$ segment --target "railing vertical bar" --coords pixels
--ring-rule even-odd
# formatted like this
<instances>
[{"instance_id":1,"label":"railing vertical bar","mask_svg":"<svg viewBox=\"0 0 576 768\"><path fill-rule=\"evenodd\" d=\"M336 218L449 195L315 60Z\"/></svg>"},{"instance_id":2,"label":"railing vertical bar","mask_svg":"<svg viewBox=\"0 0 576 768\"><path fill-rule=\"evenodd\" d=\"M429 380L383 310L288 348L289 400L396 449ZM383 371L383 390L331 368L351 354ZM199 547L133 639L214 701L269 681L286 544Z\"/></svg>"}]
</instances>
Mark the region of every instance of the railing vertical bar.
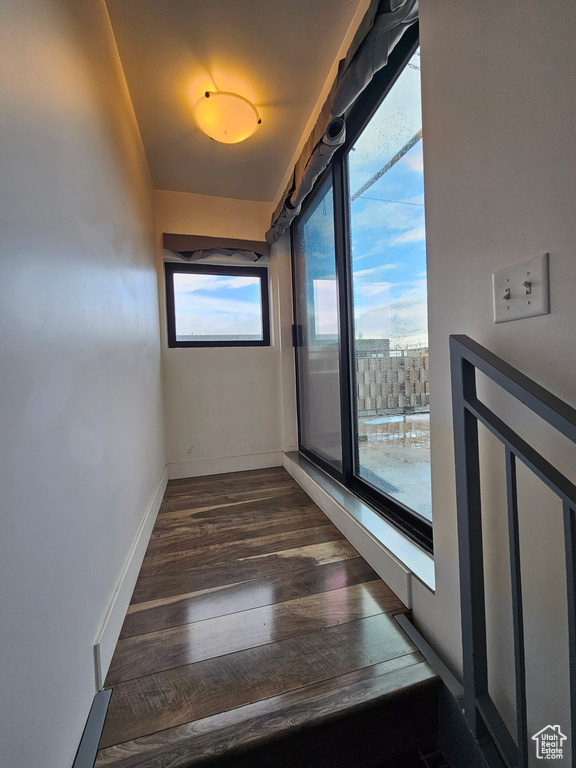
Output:
<instances>
[{"instance_id":1,"label":"railing vertical bar","mask_svg":"<svg viewBox=\"0 0 576 768\"><path fill-rule=\"evenodd\" d=\"M567 583L567 596L569 651L570 709L571 745L576 737L576 524L575 511L565 502L563 505L566 561Z\"/></svg>"},{"instance_id":2,"label":"railing vertical bar","mask_svg":"<svg viewBox=\"0 0 576 768\"><path fill-rule=\"evenodd\" d=\"M526 680L524 628L520 550L517 487L516 457L507 447L505 452L508 519L512 601L513 628L515 659L516 702L518 758L518 764L520 768L528 768L528 738L526 692Z\"/></svg>"},{"instance_id":3,"label":"railing vertical bar","mask_svg":"<svg viewBox=\"0 0 576 768\"><path fill-rule=\"evenodd\" d=\"M455 459L461 597L464 687L464 712L470 727L477 739L484 739L485 727L476 709L476 700L488 692L484 579L478 435L477 419L465 408L466 398L473 399L476 394L475 369L456 352L452 350L452 381Z\"/></svg>"}]
</instances>

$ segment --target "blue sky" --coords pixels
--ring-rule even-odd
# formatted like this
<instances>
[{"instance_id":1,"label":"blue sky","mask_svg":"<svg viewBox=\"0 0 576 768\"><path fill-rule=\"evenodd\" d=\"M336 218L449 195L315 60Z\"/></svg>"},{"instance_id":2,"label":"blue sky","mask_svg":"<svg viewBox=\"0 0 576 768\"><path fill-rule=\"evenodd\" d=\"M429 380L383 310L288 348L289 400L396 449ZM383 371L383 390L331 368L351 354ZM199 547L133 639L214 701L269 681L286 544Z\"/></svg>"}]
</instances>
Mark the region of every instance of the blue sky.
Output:
<instances>
[{"instance_id":1,"label":"blue sky","mask_svg":"<svg viewBox=\"0 0 576 768\"><path fill-rule=\"evenodd\" d=\"M351 203L351 226L355 335L365 338L389 338L393 346L427 346L426 267L422 143L421 139L382 176ZM351 197L376 175L421 128L419 55L415 55L349 154L349 188ZM318 200L313 210L308 209L305 228L301 228L308 278L313 287L308 296L309 312L315 312L314 323L316 333L331 335L337 334L336 291L334 268L332 194L328 187L324 197Z\"/></svg>"},{"instance_id":2,"label":"blue sky","mask_svg":"<svg viewBox=\"0 0 576 768\"><path fill-rule=\"evenodd\" d=\"M362 333L363 338L390 338L393 345L427 345L426 284L426 264L422 172L421 168L422 146L421 141L362 196L351 204L352 222L351 226L354 285L355 327L356 336Z\"/></svg>"},{"instance_id":3,"label":"blue sky","mask_svg":"<svg viewBox=\"0 0 576 768\"><path fill-rule=\"evenodd\" d=\"M201 275L178 273L174 275L176 321L177 335L253 335L262 333L259 277L231 277L205 274Z\"/></svg>"},{"instance_id":4,"label":"blue sky","mask_svg":"<svg viewBox=\"0 0 576 768\"><path fill-rule=\"evenodd\" d=\"M392 345L427 345L426 274L422 141L418 141L398 162L351 204L351 230L354 285L355 333L366 338L390 338ZM349 185L351 196L381 169L421 128L419 56L417 52L402 74L349 155Z\"/></svg>"}]
</instances>

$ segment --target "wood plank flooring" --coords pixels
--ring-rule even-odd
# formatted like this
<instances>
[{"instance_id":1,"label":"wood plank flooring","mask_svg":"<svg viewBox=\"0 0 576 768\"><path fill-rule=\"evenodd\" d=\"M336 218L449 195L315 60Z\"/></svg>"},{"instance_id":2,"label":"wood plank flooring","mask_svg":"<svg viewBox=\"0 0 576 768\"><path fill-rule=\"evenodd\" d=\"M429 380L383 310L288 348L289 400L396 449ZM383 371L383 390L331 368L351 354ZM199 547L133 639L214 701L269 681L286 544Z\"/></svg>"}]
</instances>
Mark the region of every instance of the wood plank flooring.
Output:
<instances>
[{"instance_id":1,"label":"wood plank flooring","mask_svg":"<svg viewBox=\"0 0 576 768\"><path fill-rule=\"evenodd\" d=\"M291 736L290 749L294 749L294 734L361 712L402 692L425 689L434 683L435 675L391 617L406 608L284 470L276 468L169 482L106 681L113 692L95 767L194 768L236 755L231 765L241 765L241 756L248 748ZM315 756L314 763L298 758L302 766L320 764ZM253 755L246 764L260 765ZM280 765L277 755L270 765Z\"/></svg>"}]
</instances>

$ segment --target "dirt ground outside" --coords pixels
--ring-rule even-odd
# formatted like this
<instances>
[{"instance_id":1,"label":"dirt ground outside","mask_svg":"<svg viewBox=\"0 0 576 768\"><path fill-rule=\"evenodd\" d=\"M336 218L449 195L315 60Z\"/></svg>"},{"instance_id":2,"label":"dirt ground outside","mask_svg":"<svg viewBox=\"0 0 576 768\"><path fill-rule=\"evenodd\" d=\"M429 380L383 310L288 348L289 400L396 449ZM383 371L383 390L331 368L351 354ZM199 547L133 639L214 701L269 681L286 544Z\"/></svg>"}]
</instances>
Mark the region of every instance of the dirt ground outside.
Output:
<instances>
[{"instance_id":1,"label":"dirt ground outside","mask_svg":"<svg viewBox=\"0 0 576 768\"><path fill-rule=\"evenodd\" d=\"M429 413L413 413L375 416L363 416L358 419L360 475L396 499L428 519L432 521L432 512L430 478L430 436Z\"/></svg>"}]
</instances>

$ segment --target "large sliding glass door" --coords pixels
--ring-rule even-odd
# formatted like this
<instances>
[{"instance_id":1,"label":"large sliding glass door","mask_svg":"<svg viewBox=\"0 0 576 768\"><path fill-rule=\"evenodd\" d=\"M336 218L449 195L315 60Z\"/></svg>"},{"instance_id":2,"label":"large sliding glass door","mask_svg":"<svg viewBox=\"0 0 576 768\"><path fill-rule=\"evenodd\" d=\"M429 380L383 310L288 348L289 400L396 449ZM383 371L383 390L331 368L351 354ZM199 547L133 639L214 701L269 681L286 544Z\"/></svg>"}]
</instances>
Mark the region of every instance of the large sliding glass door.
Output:
<instances>
[{"instance_id":1,"label":"large sliding glass door","mask_svg":"<svg viewBox=\"0 0 576 768\"><path fill-rule=\"evenodd\" d=\"M312 203L300 218L294 232L295 297L300 431L300 446L342 472L342 446L340 408L340 371L338 289L336 275L334 236L334 213L332 184L329 176L316 194Z\"/></svg>"},{"instance_id":2,"label":"large sliding glass door","mask_svg":"<svg viewBox=\"0 0 576 768\"><path fill-rule=\"evenodd\" d=\"M414 511L431 520L426 268L419 52L416 51L389 93L347 155L352 276L355 407L356 471L360 477Z\"/></svg>"},{"instance_id":3,"label":"large sliding glass door","mask_svg":"<svg viewBox=\"0 0 576 768\"><path fill-rule=\"evenodd\" d=\"M292 228L300 442L301 450L362 496L426 547L431 548L428 354L420 70L417 38L404 37L386 77L380 79L380 95L372 93L372 105L363 100L364 117L349 119L353 134L315 189Z\"/></svg>"}]
</instances>

